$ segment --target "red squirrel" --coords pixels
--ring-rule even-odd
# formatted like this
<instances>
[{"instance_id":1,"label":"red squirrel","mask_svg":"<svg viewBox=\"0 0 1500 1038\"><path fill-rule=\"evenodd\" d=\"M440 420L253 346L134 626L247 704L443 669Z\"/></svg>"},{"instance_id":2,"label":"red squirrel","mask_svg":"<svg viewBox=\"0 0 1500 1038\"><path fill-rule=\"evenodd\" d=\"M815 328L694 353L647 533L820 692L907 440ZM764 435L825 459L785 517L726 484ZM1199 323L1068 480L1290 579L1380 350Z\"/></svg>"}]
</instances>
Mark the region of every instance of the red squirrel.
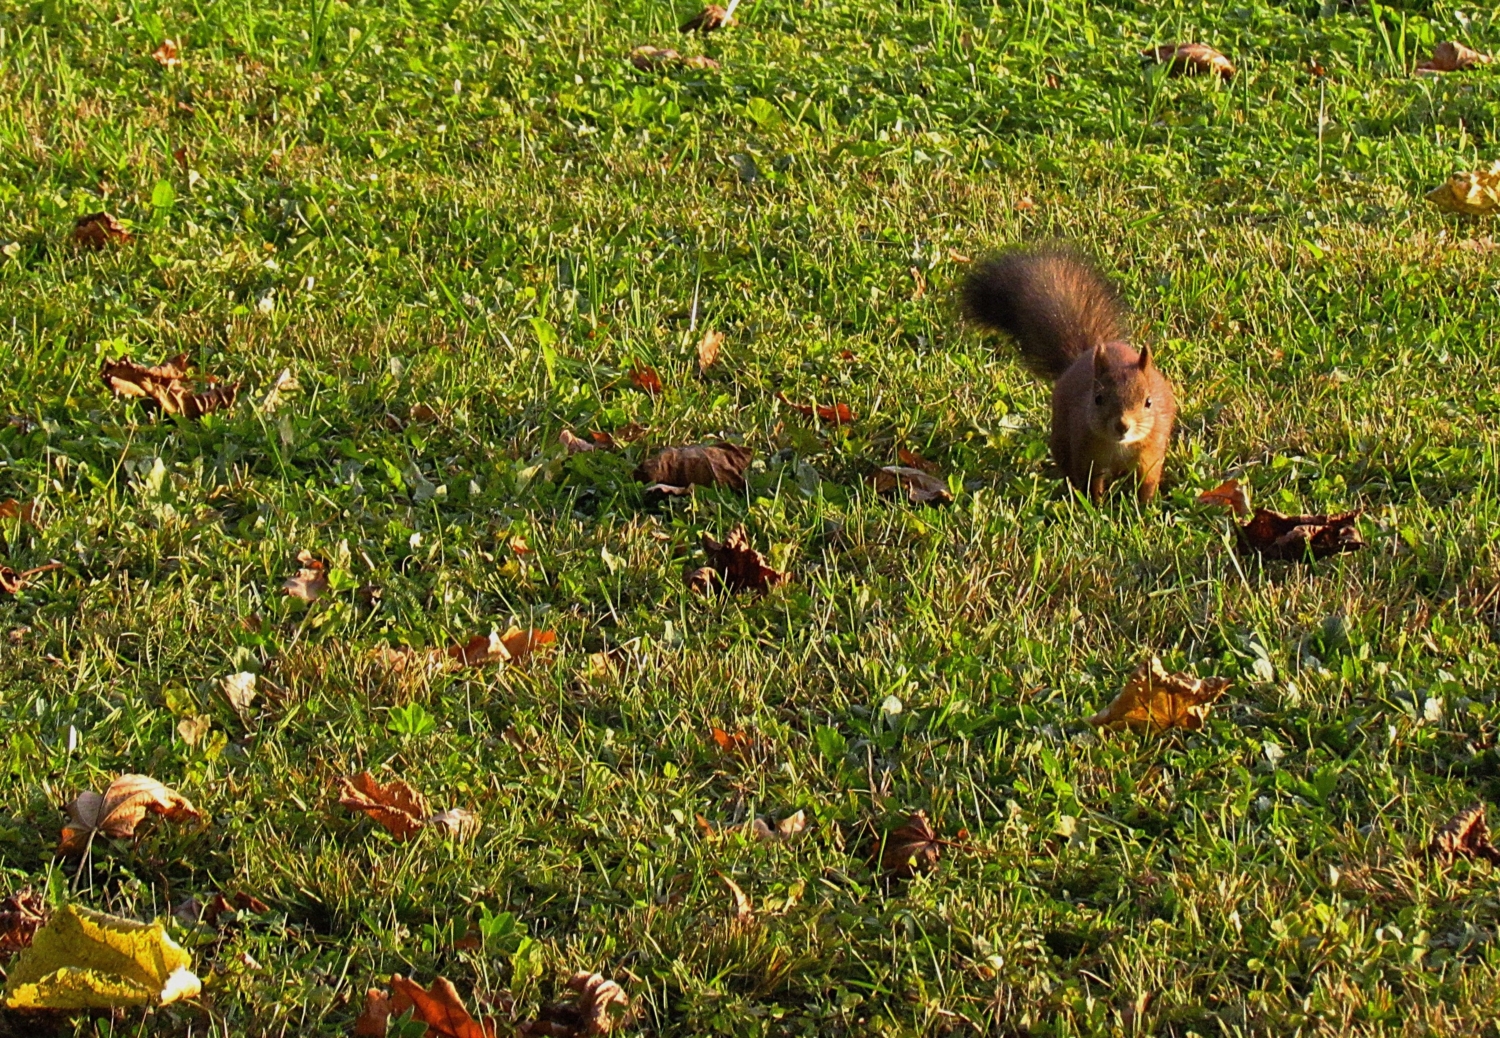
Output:
<instances>
[{"instance_id":1,"label":"red squirrel","mask_svg":"<svg viewBox=\"0 0 1500 1038\"><path fill-rule=\"evenodd\" d=\"M962 288L962 309L975 324L1007 334L1015 342L1027 368L1052 383L1052 455L1073 486L1097 504L1111 481L1134 474L1141 502L1150 501L1159 485L1177 407L1171 384L1157 367L1148 345L1138 351L1126 341L1124 309L1113 285L1087 259L1061 247L1010 250L975 265Z\"/></svg>"}]
</instances>

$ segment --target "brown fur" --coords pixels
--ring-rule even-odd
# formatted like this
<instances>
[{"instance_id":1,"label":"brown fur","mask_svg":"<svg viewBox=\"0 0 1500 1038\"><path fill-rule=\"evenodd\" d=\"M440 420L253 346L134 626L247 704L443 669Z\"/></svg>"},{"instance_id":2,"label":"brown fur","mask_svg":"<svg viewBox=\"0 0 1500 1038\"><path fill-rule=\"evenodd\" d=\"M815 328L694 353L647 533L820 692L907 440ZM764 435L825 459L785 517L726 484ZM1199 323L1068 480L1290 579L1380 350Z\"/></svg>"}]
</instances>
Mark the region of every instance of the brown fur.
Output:
<instances>
[{"instance_id":1,"label":"brown fur","mask_svg":"<svg viewBox=\"0 0 1500 1038\"><path fill-rule=\"evenodd\" d=\"M1073 486L1097 503L1111 481L1134 474L1141 501L1149 501L1157 491L1176 413L1172 385L1156 366L1149 347L1137 351L1125 342L1124 313L1113 286L1087 261L1063 249L1014 250L977 265L963 288L963 306L970 320L1013 337L1028 368L1053 383L1051 448L1055 459Z\"/></svg>"}]
</instances>

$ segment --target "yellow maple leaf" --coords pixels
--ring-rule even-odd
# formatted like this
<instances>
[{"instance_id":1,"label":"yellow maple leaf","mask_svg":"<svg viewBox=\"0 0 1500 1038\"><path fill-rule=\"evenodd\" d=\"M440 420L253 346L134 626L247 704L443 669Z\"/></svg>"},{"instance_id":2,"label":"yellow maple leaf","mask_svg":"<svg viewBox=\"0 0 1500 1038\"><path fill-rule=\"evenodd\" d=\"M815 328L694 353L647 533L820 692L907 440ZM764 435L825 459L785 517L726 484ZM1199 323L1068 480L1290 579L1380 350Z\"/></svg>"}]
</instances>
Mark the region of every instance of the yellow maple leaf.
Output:
<instances>
[{"instance_id":1,"label":"yellow maple leaf","mask_svg":"<svg viewBox=\"0 0 1500 1038\"><path fill-rule=\"evenodd\" d=\"M1134 671L1121 692L1109 705L1088 719L1091 724L1112 729L1126 727L1138 730L1158 730L1176 727L1194 730L1203 727L1212 703L1232 684L1228 678L1215 677L1199 679L1183 673L1167 674L1159 659L1153 656Z\"/></svg>"},{"instance_id":2,"label":"yellow maple leaf","mask_svg":"<svg viewBox=\"0 0 1500 1038\"><path fill-rule=\"evenodd\" d=\"M9 967L3 1006L15 1009L105 1009L114 1007L163 1005L199 994L202 982L191 972L191 954L168 936L162 922L142 923L68 905L58 910L47 924L36 932L32 944Z\"/></svg>"}]
</instances>

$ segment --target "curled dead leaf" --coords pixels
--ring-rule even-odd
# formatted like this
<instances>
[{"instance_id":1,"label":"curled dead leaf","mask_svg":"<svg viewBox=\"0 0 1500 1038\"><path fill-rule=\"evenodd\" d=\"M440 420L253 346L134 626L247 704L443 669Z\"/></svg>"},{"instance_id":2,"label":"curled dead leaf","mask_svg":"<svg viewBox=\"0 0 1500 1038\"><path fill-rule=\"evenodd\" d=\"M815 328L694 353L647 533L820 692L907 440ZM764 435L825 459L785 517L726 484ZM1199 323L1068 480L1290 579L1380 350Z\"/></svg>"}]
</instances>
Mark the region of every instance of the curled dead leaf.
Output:
<instances>
[{"instance_id":1,"label":"curled dead leaf","mask_svg":"<svg viewBox=\"0 0 1500 1038\"><path fill-rule=\"evenodd\" d=\"M1233 683L1228 679L1219 677L1197 678L1185 673L1168 674L1157 657L1153 656L1135 669L1123 689L1109 705L1088 719L1090 724L1111 729L1126 727L1143 731L1173 728L1201 729L1213 704Z\"/></svg>"},{"instance_id":2,"label":"curled dead leaf","mask_svg":"<svg viewBox=\"0 0 1500 1038\"><path fill-rule=\"evenodd\" d=\"M339 803L346 808L363 813L386 829L397 840L408 840L422 829L431 813L427 800L404 781L397 779L383 785L366 771L341 780Z\"/></svg>"},{"instance_id":3,"label":"curled dead leaf","mask_svg":"<svg viewBox=\"0 0 1500 1038\"><path fill-rule=\"evenodd\" d=\"M1361 512L1357 510L1335 515L1302 515L1290 516L1258 507L1248 522L1236 528L1238 545L1242 554L1256 553L1267 559L1303 561L1309 558L1321 558L1357 550L1365 546L1356 524Z\"/></svg>"},{"instance_id":4,"label":"curled dead leaf","mask_svg":"<svg viewBox=\"0 0 1500 1038\"><path fill-rule=\"evenodd\" d=\"M425 990L419 985L398 974L391 977L390 1015L399 1016L411 1010L412 1020L427 1024L426 1034L434 1038L497 1038L498 1028L492 1019L475 1020L468 1011L452 982L443 977L435 978L430 989ZM371 1001L367 993L367 1009L371 1008ZM374 1016L380 1012L377 999Z\"/></svg>"},{"instance_id":5,"label":"curled dead leaf","mask_svg":"<svg viewBox=\"0 0 1500 1038\"><path fill-rule=\"evenodd\" d=\"M438 421L439 416L435 409L426 403L419 402L410 406L408 414L409 420L416 423L432 423Z\"/></svg>"},{"instance_id":6,"label":"curled dead leaf","mask_svg":"<svg viewBox=\"0 0 1500 1038\"><path fill-rule=\"evenodd\" d=\"M64 855L83 853L97 833L116 840L134 836L136 827L148 812L161 815L172 821L196 821L202 817L188 800L153 778L135 773L117 777L102 794L86 791L64 808L72 820L64 825L58 853Z\"/></svg>"},{"instance_id":7,"label":"curled dead leaf","mask_svg":"<svg viewBox=\"0 0 1500 1038\"><path fill-rule=\"evenodd\" d=\"M699 32L705 34L723 28L730 23L732 16L732 11L711 3L679 26L682 33Z\"/></svg>"},{"instance_id":8,"label":"curled dead leaf","mask_svg":"<svg viewBox=\"0 0 1500 1038\"><path fill-rule=\"evenodd\" d=\"M384 1038L388 1033L392 1007L389 993L382 989L367 989L364 1008L354 1024L353 1035L357 1038Z\"/></svg>"},{"instance_id":9,"label":"curled dead leaf","mask_svg":"<svg viewBox=\"0 0 1500 1038\"><path fill-rule=\"evenodd\" d=\"M64 564L60 562L52 562L44 565L19 572L5 565L0 565L0 592L12 595L18 594L27 584L31 578L39 574L62 568Z\"/></svg>"},{"instance_id":10,"label":"curled dead leaf","mask_svg":"<svg viewBox=\"0 0 1500 1038\"><path fill-rule=\"evenodd\" d=\"M705 533L702 538L702 545L708 560L708 566L693 570L687 577L688 586L694 591L705 590L720 581L732 591L750 591L761 593L788 581L789 574L775 570L765 564L764 558L750 546L746 529L743 525L735 528L722 543ZM714 576L709 576L704 570L708 570Z\"/></svg>"},{"instance_id":11,"label":"curled dead leaf","mask_svg":"<svg viewBox=\"0 0 1500 1038\"><path fill-rule=\"evenodd\" d=\"M654 397L663 393L663 386L658 373L652 367L638 364L630 370L629 376L631 384L636 388L641 390Z\"/></svg>"},{"instance_id":12,"label":"curled dead leaf","mask_svg":"<svg viewBox=\"0 0 1500 1038\"><path fill-rule=\"evenodd\" d=\"M732 921L737 925L743 926L751 924L755 921L753 903L738 883L720 871L719 877L726 887L731 897L732 909Z\"/></svg>"},{"instance_id":13,"label":"curled dead leaf","mask_svg":"<svg viewBox=\"0 0 1500 1038\"><path fill-rule=\"evenodd\" d=\"M1442 41L1435 46L1432 58L1417 65L1417 71L1424 73L1443 73L1463 70L1473 67L1491 63L1494 58L1456 41Z\"/></svg>"},{"instance_id":14,"label":"curled dead leaf","mask_svg":"<svg viewBox=\"0 0 1500 1038\"><path fill-rule=\"evenodd\" d=\"M123 244L133 239L133 234L108 212L99 212L81 216L76 220L72 233L72 240L76 246L91 249L100 249L110 246Z\"/></svg>"},{"instance_id":15,"label":"curled dead leaf","mask_svg":"<svg viewBox=\"0 0 1500 1038\"><path fill-rule=\"evenodd\" d=\"M1212 504L1231 508L1235 515L1243 517L1251 514L1251 502L1249 488L1236 479L1228 479L1217 486L1198 495L1196 501L1201 504Z\"/></svg>"},{"instance_id":16,"label":"curled dead leaf","mask_svg":"<svg viewBox=\"0 0 1500 1038\"><path fill-rule=\"evenodd\" d=\"M886 833L879 847L879 858L882 869L888 874L897 878L910 878L920 872L931 871L937 867L941 847L947 845L947 841L940 839L931 825L924 811L918 810L907 816L902 824Z\"/></svg>"},{"instance_id":17,"label":"curled dead leaf","mask_svg":"<svg viewBox=\"0 0 1500 1038\"><path fill-rule=\"evenodd\" d=\"M7 896L0 904L0 961L9 956L29 946L35 933L49 918L51 911L43 896L29 886Z\"/></svg>"},{"instance_id":18,"label":"curled dead leaf","mask_svg":"<svg viewBox=\"0 0 1500 1038\"><path fill-rule=\"evenodd\" d=\"M886 466L877 471L872 478L876 493L888 493L903 488L913 504L947 504L953 500L945 480L917 468L898 466Z\"/></svg>"},{"instance_id":19,"label":"curled dead leaf","mask_svg":"<svg viewBox=\"0 0 1500 1038\"><path fill-rule=\"evenodd\" d=\"M1426 198L1443 210L1470 215L1488 215L1500 210L1500 161L1496 161L1488 170L1456 173L1445 183L1427 194Z\"/></svg>"},{"instance_id":20,"label":"curled dead leaf","mask_svg":"<svg viewBox=\"0 0 1500 1038\"><path fill-rule=\"evenodd\" d=\"M938 474L939 468L937 464L927 460L918 454L906 448L898 448L898 459L901 465L919 470L932 475Z\"/></svg>"},{"instance_id":21,"label":"curled dead leaf","mask_svg":"<svg viewBox=\"0 0 1500 1038\"><path fill-rule=\"evenodd\" d=\"M744 756L752 752L757 748L759 741L756 737L743 731L730 732L717 726L711 726L709 735L711 740L722 753L740 756Z\"/></svg>"},{"instance_id":22,"label":"curled dead leaf","mask_svg":"<svg viewBox=\"0 0 1500 1038\"><path fill-rule=\"evenodd\" d=\"M1210 46L1200 43L1160 45L1142 52L1142 57L1152 62L1169 65L1170 75L1216 74L1227 80L1232 78L1236 71L1232 62L1224 55Z\"/></svg>"},{"instance_id":23,"label":"curled dead leaf","mask_svg":"<svg viewBox=\"0 0 1500 1038\"><path fill-rule=\"evenodd\" d=\"M584 439L567 429L563 429L559 435L559 442L565 447L569 454L592 452L596 449L596 444Z\"/></svg>"},{"instance_id":24,"label":"curled dead leaf","mask_svg":"<svg viewBox=\"0 0 1500 1038\"><path fill-rule=\"evenodd\" d=\"M700 373L705 373L718 362L723 341L725 337L723 333L715 330L707 330L698 345L697 352Z\"/></svg>"},{"instance_id":25,"label":"curled dead leaf","mask_svg":"<svg viewBox=\"0 0 1500 1038\"><path fill-rule=\"evenodd\" d=\"M100 373L101 380L118 396L140 399L148 406L188 418L198 418L232 406L238 395L239 383L229 386L213 385L201 392L195 392L187 380L187 356L185 352L160 365L150 367L139 365L128 359L102 362Z\"/></svg>"},{"instance_id":26,"label":"curled dead leaf","mask_svg":"<svg viewBox=\"0 0 1500 1038\"><path fill-rule=\"evenodd\" d=\"M1434 833L1427 850L1429 856L1444 862L1451 862L1459 857L1480 858L1500 866L1500 850L1492 845L1486 818L1486 805L1480 800L1465 808Z\"/></svg>"},{"instance_id":27,"label":"curled dead leaf","mask_svg":"<svg viewBox=\"0 0 1500 1038\"><path fill-rule=\"evenodd\" d=\"M820 420L835 425L852 423L856 417L847 404L839 403L828 406L795 404L783 394L778 392L777 399L793 410L806 417L817 416Z\"/></svg>"},{"instance_id":28,"label":"curled dead leaf","mask_svg":"<svg viewBox=\"0 0 1500 1038\"><path fill-rule=\"evenodd\" d=\"M635 471L634 477L642 483L663 485L667 487L683 488L693 485L724 486L743 491L745 484L744 474L754 456L754 451L748 447L721 442L711 446L706 445L666 448L642 462Z\"/></svg>"},{"instance_id":29,"label":"curled dead leaf","mask_svg":"<svg viewBox=\"0 0 1500 1038\"><path fill-rule=\"evenodd\" d=\"M567 982L574 996L546 1005L536 1020L520 1023L518 1034L550 1038L580 1038L610 1034L627 1022L630 1015L629 1000L621 985L598 974L579 971Z\"/></svg>"},{"instance_id":30,"label":"curled dead leaf","mask_svg":"<svg viewBox=\"0 0 1500 1038\"><path fill-rule=\"evenodd\" d=\"M150 56L159 64L165 68L174 68L181 64L178 45L173 39L164 39L160 46Z\"/></svg>"},{"instance_id":31,"label":"curled dead leaf","mask_svg":"<svg viewBox=\"0 0 1500 1038\"><path fill-rule=\"evenodd\" d=\"M493 631L488 636L478 635L463 644L449 647L448 656L462 666L480 666L500 662L523 663L531 656L547 650L556 644L556 632L536 629L523 629L512 625L503 635Z\"/></svg>"},{"instance_id":32,"label":"curled dead leaf","mask_svg":"<svg viewBox=\"0 0 1500 1038\"><path fill-rule=\"evenodd\" d=\"M304 549L298 553L297 560L301 565L296 575L283 582L283 590L291 597L309 603L318 599L328 587L328 579L325 564L313 556L310 551Z\"/></svg>"}]
</instances>

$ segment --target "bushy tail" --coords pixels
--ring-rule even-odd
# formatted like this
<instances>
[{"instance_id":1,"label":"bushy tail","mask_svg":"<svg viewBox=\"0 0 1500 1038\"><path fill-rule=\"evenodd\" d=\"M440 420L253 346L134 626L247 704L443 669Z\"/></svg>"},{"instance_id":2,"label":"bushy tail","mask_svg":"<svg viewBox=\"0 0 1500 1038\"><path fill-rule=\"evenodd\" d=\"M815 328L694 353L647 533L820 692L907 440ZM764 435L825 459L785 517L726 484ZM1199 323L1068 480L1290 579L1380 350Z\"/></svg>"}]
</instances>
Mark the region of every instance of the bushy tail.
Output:
<instances>
[{"instance_id":1,"label":"bushy tail","mask_svg":"<svg viewBox=\"0 0 1500 1038\"><path fill-rule=\"evenodd\" d=\"M976 264L963 286L962 305L967 319L1013 337L1028 368L1049 381L1055 381L1079 354L1125 337L1124 312L1114 287L1089 261L1068 250L1056 247L1011 250Z\"/></svg>"}]
</instances>

